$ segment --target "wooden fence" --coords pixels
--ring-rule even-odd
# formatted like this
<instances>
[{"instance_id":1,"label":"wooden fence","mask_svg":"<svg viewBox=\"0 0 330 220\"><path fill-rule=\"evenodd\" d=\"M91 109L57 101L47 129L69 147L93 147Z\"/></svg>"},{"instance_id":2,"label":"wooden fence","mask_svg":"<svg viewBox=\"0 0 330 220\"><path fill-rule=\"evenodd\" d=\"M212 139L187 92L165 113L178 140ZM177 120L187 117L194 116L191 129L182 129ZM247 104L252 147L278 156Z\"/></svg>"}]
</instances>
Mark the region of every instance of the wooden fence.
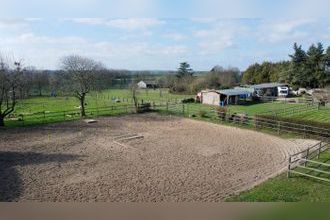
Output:
<instances>
[{"instance_id":1,"label":"wooden fence","mask_svg":"<svg viewBox=\"0 0 330 220\"><path fill-rule=\"evenodd\" d=\"M296 174L323 181L330 182L330 178L328 177L321 177L317 176L317 174L323 174L328 175L330 174L329 170L330 164L318 161L313 160L311 159L315 158L319 159L321 153L329 149L330 147L330 143L324 142L321 141L315 145L306 149L306 150L300 152L289 156L288 171L287 175L289 179L291 175L292 174ZM308 164L316 165L319 167L312 167L308 166ZM312 173L316 173L316 175L311 174ZM297 170L299 167L299 171ZM311 172L309 173L306 172Z\"/></svg>"},{"instance_id":2,"label":"wooden fence","mask_svg":"<svg viewBox=\"0 0 330 220\"><path fill-rule=\"evenodd\" d=\"M330 129L314 126L284 121L285 120L272 119L255 116L249 116L245 114L234 113L224 112L219 112L215 109L208 109L196 108L192 105L186 104L178 104L168 103L165 105L157 105L155 109L171 114L188 117L197 117L202 118L209 121L221 123L227 123L232 124L238 126L244 126L252 128L258 130L268 130L274 132L278 134L285 134L289 133L306 138L313 138L326 141L330 140Z\"/></svg>"},{"instance_id":3,"label":"wooden fence","mask_svg":"<svg viewBox=\"0 0 330 220\"><path fill-rule=\"evenodd\" d=\"M229 123L238 126L244 126L256 129L257 130L266 129L279 134L286 133L290 133L308 138L314 138L322 140L330 140L330 129L307 125L283 121L283 120L272 119L255 116L248 116L243 114L224 112L219 112L215 109L203 109L204 106L197 107L193 105L174 102L162 102L157 103L153 102L146 108L171 114L188 117L197 117L218 123ZM71 111L49 112L41 112L30 114L16 116L16 118L10 118L6 120L12 120L16 123L19 123L19 126L23 125L37 124L71 120L80 118L80 109ZM94 108L86 108L86 113L88 117L107 116L125 114L129 114L134 112L134 106L131 104L123 104L117 105ZM147 106L143 105L144 109Z\"/></svg>"},{"instance_id":4,"label":"wooden fence","mask_svg":"<svg viewBox=\"0 0 330 220\"><path fill-rule=\"evenodd\" d=\"M301 113L315 111L319 110L319 105L315 105L307 103L308 104L304 104L292 106L285 108L277 110L273 110L259 113L259 115L271 115L277 117L277 116L281 116L283 117Z\"/></svg>"}]
</instances>

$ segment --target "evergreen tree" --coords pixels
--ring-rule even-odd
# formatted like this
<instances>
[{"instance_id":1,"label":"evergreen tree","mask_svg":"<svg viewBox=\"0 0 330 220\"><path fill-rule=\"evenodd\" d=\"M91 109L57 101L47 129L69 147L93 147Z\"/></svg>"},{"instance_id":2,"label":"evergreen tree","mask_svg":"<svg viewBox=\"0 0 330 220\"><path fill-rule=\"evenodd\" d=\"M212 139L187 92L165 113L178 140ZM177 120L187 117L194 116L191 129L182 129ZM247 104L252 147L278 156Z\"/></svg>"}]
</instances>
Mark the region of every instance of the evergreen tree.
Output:
<instances>
[{"instance_id":1,"label":"evergreen tree","mask_svg":"<svg viewBox=\"0 0 330 220\"><path fill-rule=\"evenodd\" d=\"M306 64L307 58L306 52L303 50L301 44L299 47L296 42L295 44L294 42L293 50L294 48L294 54L288 56L292 57L291 58L291 63L292 67L291 70L293 70L289 72L289 78L292 84L298 86L306 87L308 85L307 78Z\"/></svg>"},{"instance_id":2,"label":"evergreen tree","mask_svg":"<svg viewBox=\"0 0 330 220\"><path fill-rule=\"evenodd\" d=\"M180 62L180 67L178 69L177 77L179 78L192 77L194 73L192 69L190 68L190 64L186 62L182 62L181 64Z\"/></svg>"},{"instance_id":3,"label":"evergreen tree","mask_svg":"<svg viewBox=\"0 0 330 220\"><path fill-rule=\"evenodd\" d=\"M326 51L326 53L324 57L325 64L326 66L325 65L325 70L328 75L327 77L329 78L330 76L329 77L330 73L330 46L329 46ZM330 79L328 79L329 80L330 82ZM329 81L328 83L330 83Z\"/></svg>"},{"instance_id":4,"label":"evergreen tree","mask_svg":"<svg viewBox=\"0 0 330 220\"><path fill-rule=\"evenodd\" d=\"M324 63L324 51L323 46L320 42L316 45L312 44L307 52L306 72L307 72L306 78L307 82L307 86L311 88L322 87L324 87L324 79L326 78L325 74Z\"/></svg>"},{"instance_id":5,"label":"evergreen tree","mask_svg":"<svg viewBox=\"0 0 330 220\"><path fill-rule=\"evenodd\" d=\"M245 72L243 73L242 82L246 84L256 84L257 82L256 76L258 75L261 69L261 68L260 64L256 63L254 64L249 66Z\"/></svg>"}]
</instances>

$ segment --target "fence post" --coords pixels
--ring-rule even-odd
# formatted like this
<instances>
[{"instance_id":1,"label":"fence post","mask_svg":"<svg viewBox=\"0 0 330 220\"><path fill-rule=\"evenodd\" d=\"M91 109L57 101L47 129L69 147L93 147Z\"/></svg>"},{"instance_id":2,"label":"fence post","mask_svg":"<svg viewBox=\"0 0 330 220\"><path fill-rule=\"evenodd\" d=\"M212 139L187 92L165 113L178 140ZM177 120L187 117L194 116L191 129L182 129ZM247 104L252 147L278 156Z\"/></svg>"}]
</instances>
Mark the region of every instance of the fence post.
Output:
<instances>
[{"instance_id":1,"label":"fence post","mask_svg":"<svg viewBox=\"0 0 330 220\"><path fill-rule=\"evenodd\" d=\"M310 148L308 148L306 152L306 154L305 159L308 160L308 159ZM304 165L306 168L307 164L307 161L305 161Z\"/></svg>"},{"instance_id":2,"label":"fence post","mask_svg":"<svg viewBox=\"0 0 330 220\"><path fill-rule=\"evenodd\" d=\"M278 130L277 128L278 131L279 136L281 132L281 124L279 120L278 122L278 126L277 124Z\"/></svg>"},{"instance_id":3,"label":"fence post","mask_svg":"<svg viewBox=\"0 0 330 220\"><path fill-rule=\"evenodd\" d=\"M320 157L320 155L322 146L322 142L320 142L319 145L317 159L321 158Z\"/></svg>"},{"instance_id":4,"label":"fence post","mask_svg":"<svg viewBox=\"0 0 330 220\"><path fill-rule=\"evenodd\" d=\"M185 110L185 107L183 102L182 107L182 111L184 117Z\"/></svg>"},{"instance_id":5,"label":"fence post","mask_svg":"<svg viewBox=\"0 0 330 220\"><path fill-rule=\"evenodd\" d=\"M306 136L306 125L304 125L304 130L303 128L304 132L304 135L303 136L305 140Z\"/></svg>"},{"instance_id":6,"label":"fence post","mask_svg":"<svg viewBox=\"0 0 330 220\"><path fill-rule=\"evenodd\" d=\"M291 164L291 155L289 158L288 170L287 177L290 178Z\"/></svg>"},{"instance_id":7,"label":"fence post","mask_svg":"<svg viewBox=\"0 0 330 220\"><path fill-rule=\"evenodd\" d=\"M166 103L166 110L168 114L168 109L169 111L168 106L168 100Z\"/></svg>"}]
</instances>

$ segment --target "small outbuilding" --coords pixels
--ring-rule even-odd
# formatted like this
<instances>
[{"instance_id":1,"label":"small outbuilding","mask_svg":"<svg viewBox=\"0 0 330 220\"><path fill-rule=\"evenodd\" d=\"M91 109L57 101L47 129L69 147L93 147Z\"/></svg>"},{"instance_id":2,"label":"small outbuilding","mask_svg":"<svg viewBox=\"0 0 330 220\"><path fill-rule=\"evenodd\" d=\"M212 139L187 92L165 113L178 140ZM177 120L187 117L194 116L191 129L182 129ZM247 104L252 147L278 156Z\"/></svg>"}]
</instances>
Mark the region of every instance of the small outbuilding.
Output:
<instances>
[{"instance_id":1,"label":"small outbuilding","mask_svg":"<svg viewBox=\"0 0 330 220\"><path fill-rule=\"evenodd\" d=\"M142 89L153 88L153 89L158 88L158 83L157 85L156 81L141 81L137 83L138 88Z\"/></svg>"},{"instance_id":2,"label":"small outbuilding","mask_svg":"<svg viewBox=\"0 0 330 220\"><path fill-rule=\"evenodd\" d=\"M252 96L253 90L248 88L236 88L236 89L216 90L205 90L201 91L201 103L211 105L222 106L230 104L238 104L242 100L246 100L247 98Z\"/></svg>"}]
</instances>

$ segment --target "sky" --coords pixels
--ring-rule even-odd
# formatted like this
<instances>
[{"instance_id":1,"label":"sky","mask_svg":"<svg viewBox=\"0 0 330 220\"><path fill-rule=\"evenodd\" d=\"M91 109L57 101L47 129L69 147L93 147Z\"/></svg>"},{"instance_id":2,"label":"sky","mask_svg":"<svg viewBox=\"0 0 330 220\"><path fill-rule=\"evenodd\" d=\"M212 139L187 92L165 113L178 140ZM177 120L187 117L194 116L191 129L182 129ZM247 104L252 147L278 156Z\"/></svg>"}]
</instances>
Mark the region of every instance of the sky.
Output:
<instances>
[{"instance_id":1,"label":"sky","mask_svg":"<svg viewBox=\"0 0 330 220\"><path fill-rule=\"evenodd\" d=\"M61 57L73 54L87 56L103 63L109 68L116 69L143 70L175 70L181 62L188 61L194 70L209 70L216 65L237 67L243 70L255 62L288 60L294 42L300 44L306 49L313 43L322 42L326 47L330 45L330 17L328 0L316 0L312 1L302 0L233 0L229 1L219 0L183 0L179 1L165 0L61 0L52 1L36 0L25 1L15 0L0 0L0 53L16 57L24 60L25 65L32 66L43 69L59 69Z\"/></svg>"}]
</instances>

